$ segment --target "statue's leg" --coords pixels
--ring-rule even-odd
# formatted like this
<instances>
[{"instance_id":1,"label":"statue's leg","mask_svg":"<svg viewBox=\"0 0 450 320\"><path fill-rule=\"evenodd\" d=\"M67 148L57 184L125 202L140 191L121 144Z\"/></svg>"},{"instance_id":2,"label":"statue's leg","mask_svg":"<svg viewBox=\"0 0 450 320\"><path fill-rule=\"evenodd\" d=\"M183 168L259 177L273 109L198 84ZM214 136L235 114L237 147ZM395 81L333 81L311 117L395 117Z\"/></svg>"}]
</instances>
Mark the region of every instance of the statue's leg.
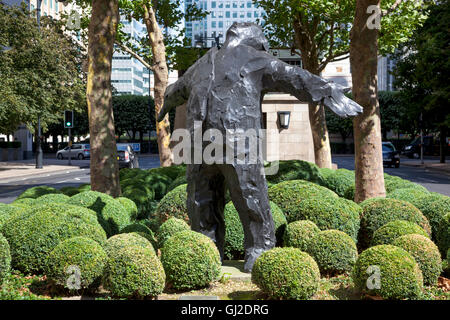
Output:
<instances>
[{"instance_id":1,"label":"statue's leg","mask_svg":"<svg viewBox=\"0 0 450 320\"><path fill-rule=\"evenodd\" d=\"M262 164L247 164L245 165L224 165L220 166L222 172L227 182L232 200L238 212L244 228L245 263L244 268L246 272L250 272L254 263L261 253L274 247L276 240L274 230L274 224L270 209L267 191L267 184L265 178L261 173L263 166Z\"/></svg>"},{"instance_id":2,"label":"statue's leg","mask_svg":"<svg viewBox=\"0 0 450 320\"><path fill-rule=\"evenodd\" d=\"M203 165L187 165L187 178L188 182L187 193L187 207L192 230L199 232L209 237L215 242L220 254L222 261L223 257L225 232L224 211L225 202L224 187L224 178L217 166L201 164Z\"/></svg>"}]
</instances>

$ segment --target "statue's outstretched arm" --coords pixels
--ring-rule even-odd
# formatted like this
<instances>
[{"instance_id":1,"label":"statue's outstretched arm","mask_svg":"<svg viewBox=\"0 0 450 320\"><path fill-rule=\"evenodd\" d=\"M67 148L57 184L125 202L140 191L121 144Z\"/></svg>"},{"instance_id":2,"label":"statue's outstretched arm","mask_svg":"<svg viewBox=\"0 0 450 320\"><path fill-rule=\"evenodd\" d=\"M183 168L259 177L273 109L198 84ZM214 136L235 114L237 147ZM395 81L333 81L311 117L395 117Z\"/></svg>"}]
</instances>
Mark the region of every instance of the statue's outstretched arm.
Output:
<instances>
[{"instance_id":1,"label":"statue's outstretched arm","mask_svg":"<svg viewBox=\"0 0 450 320\"><path fill-rule=\"evenodd\" d=\"M275 58L264 52L259 52L259 59L264 58L265 61L263 71L264 72L263 79L264 90L275 92L284 92L289 93L296 97L301 101L316 102L322 102L335 113L341 117L354 116L363 111L362 107L344 94L348 89L338 84L328 81L301 68L293 66Z\"/></svg>"},{"instance_id":2,"label":"statue's outstretched arm","mask_svg":"<svg viewBox=\"0 0 450 320\"><path fill-rule=\"evenodd\" d=\"M181 105L187 101L189 97L187 79L182 76L176 82L169 85L166 89L164 99L164 103L162 108L158 116L158 121L162 121L165 115L172 109Z\"/></svg>"}]
</instances>

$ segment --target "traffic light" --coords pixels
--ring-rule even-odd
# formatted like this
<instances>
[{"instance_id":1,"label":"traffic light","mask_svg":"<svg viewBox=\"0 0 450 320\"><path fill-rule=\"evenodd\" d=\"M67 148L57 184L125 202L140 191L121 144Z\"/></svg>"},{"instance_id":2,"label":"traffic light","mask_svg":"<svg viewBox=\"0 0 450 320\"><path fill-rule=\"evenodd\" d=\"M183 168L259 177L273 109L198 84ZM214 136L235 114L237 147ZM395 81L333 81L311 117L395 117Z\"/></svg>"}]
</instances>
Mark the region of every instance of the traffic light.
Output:
<instances>
[{"instance_id":1,"label":"traffic light","mask_svg":"<svg viewBox=\"0 0 450 320\"><path fill-rule=\"evenodd\" d=\"M64 113L64 128L72 128L74 127L73 118L73 111L70 110L66 110Z\"/></svg>"}]
</instances>

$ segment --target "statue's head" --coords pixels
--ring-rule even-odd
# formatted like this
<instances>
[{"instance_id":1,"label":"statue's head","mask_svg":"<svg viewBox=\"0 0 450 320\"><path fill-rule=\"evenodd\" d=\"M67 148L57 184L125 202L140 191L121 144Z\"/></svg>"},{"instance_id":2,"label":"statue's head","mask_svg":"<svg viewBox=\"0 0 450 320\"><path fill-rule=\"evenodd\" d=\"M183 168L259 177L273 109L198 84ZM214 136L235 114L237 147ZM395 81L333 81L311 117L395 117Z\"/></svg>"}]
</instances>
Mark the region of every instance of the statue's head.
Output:
<instances>
[{"instance_id":1,"label":"statue's head","mask_svg":"<svg viewBox=\"0 0 450 320\"><path fill-rule=\"evenodd\" d=\"M262 28L258 25L254 23L247 23L249 22L240 23L235 22L231 26L227 31L226 36L225 46L236 46L241 44L250 46L258 50L269 51L269 46L268 41L264 35Z\"/></svg>"}]
</instances>

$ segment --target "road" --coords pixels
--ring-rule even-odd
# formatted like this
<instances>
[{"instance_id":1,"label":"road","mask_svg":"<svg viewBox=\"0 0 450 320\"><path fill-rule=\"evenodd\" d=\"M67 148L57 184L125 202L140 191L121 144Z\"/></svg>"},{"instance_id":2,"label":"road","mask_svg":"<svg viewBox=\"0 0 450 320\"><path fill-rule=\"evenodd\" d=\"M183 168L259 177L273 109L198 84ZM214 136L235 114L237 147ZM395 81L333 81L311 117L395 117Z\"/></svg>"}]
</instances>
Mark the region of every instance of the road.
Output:
<instances>
[{"instance_id":1,"label":"road","mask_svg":"<svg viewBox=\"0 0 450 320\"><path fill-rule=\"evenodd\" d=\"M74 160L74 170L62 171L40 175L22 177L9 179L0 183L0 202L6 203L10 203L21 193L25 190L34 186L43 185L51 186L57 188L68 186L77 186L81 184L90 182L90 171L88 167L90 161L86 160L82 161ZM438 192L450 196L450 175L418 167L413 167L401 165L399 169L393 168L385 168L386 173L404 178L420 184L426 187L429 191ZM333 163L337 164L339 168L354 169L354 156L333 156ZM158 156L146 156L139 159L140 167L144 169L154 168L159 166L159 160ZM410 161L407 159L401 159L404 163ZM85 166L87 168L78 168ZM68 163L65 160L64 164Z\"/></svg>"},{"instance_id":2,"label":"road","mask_svg":"<svg viewBox=\"0 0 450 320\"><path fill-rule=\"evenodd\" d=\"M400 168L384 168L385 173L403 178L422 185L428 189L429 191L436 192L450 196L450 175L442 172L433 171L425 168L408 166L403 164L414 161L406 158L402 158ZM337 164L339 168L345 168L350 170L354 170L354 156L333 156L333 163Z\"/></svg>"}]
</instances>

